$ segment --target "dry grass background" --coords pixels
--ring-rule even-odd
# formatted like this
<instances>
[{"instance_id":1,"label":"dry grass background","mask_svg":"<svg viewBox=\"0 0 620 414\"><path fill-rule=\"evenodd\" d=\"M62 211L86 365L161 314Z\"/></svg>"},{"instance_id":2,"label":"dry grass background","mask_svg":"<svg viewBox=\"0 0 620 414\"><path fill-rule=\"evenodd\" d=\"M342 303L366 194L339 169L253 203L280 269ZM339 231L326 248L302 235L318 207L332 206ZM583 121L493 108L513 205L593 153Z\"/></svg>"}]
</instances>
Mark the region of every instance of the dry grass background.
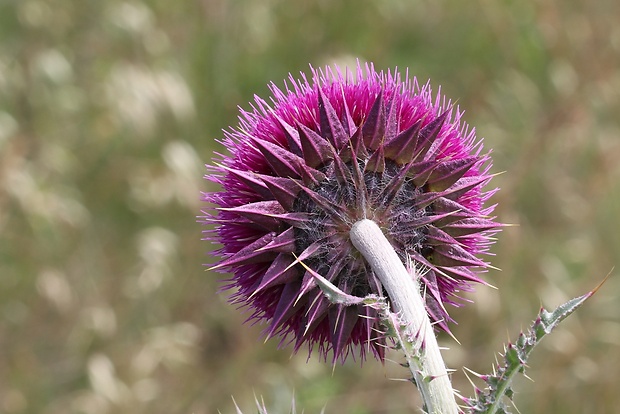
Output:
<instances>
[{"instance_id":1,"label":"dry grass background","mask_svg":"<svg viewBox=\"0 0 620 414\"><path fill-rule=\"evenodd\" d=\"M530 322L541 303L552 307L595 286L620 260L620 3L614 0L482 1L367 0L318 1L253 0L135 1L0 0L0 413L202 413L233 412L232 394L243 409L253 412L253 393L263 396L274 414L287 412L293 392L304 412L351 413L415 413L419 399L411 384L389 380L406 376L397 364L372 361L332 367L260 339L260 328L241 325L245 317L217 294L217 276L203 271L202 263L212 261L194 218L200 211L199 192L212 189L201 178L221 135L220 130L236 123L237 105L247 106L254 93L267 96L267 84L313 66L359 59L375 61L377 68L406 67L422 81L427 79L466 109L466 119L494 150L495 172L506 171L494 180L503 190L494 197L500 221L517 224L500 233L493 263L504 271L488 273L488 280L499 289L481 288L472 296L476 303L455 311L457 344L442 335L456 386L467 396L472 391L460 367L486 372L502 344ZM519 380L515 400L522 413L611 413L617 411L620 364L620 280L615 272L602 291L536 350L528 375L535 381Z\"/></svg>"}]
</instances>

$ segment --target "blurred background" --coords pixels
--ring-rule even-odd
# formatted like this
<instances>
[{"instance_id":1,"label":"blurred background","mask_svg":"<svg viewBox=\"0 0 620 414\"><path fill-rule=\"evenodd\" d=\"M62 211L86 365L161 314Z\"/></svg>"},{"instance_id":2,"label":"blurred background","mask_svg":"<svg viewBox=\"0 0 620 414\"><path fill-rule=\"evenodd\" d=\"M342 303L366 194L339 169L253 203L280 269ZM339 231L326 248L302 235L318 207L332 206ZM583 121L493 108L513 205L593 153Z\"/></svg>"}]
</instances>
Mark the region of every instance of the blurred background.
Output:
<instances>
[{"instance_id":1,"label":"blurred background","mask_svg":"<svg viewBox=\"0 0 620 414\"><path fill-rule=\"evenodd\" d=\"M461 367L487 373L503 343L528 326L542 303L548 308L593 289L620 259L620 3L615 0L479 1L370 0L314 1L254 0L134 1L0 0L0 413L234 413L231 394L245 412L255 412L254 395L263 396L272 413L287 413L294 393L298 407L308 413L400 413L418 412L419 398L412 384L391 380L406 378L406 371L393 362L351 361L334 367L304 353L291 357L291 348L277 349L277 339L263 343L260 326L242 325L248 315L227 304L225 295L216 295L221 276L203 270L213 246L201 240L199 192L216 190L201 178L226 127L237 124L237 104L248 109L254 93L267 98L269 80L281 85L288 73L308 72L308 65L354 64L356 58L374 62L377 69L407 68L423 82L427 80L466 110L465 118L494 152L494 184L503 188L493 199L500 222L515 224L499 234L492 262L503 271L490 271L486 277L498 290L482 287L469 297L476 303L453 311L460 346L447 336L440 337L457 388L468 397L474 393ZM601 291L535 350L527 379L517 381L515 403L522 413L613 413L620 404L620 281L617 269Z\"/></svg>"}]
</instances>

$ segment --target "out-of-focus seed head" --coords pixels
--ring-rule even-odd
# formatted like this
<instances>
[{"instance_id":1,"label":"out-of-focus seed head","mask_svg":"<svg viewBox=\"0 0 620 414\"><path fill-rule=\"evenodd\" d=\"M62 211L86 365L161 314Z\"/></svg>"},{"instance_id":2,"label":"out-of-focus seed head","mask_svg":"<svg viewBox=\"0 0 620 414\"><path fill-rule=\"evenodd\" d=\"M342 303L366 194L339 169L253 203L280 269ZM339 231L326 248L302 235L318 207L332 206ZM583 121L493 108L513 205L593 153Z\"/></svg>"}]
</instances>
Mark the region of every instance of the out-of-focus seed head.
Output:
<instances>
[{"instance_id":1,"label":"out-of-focus seed head","mask_svg":"<svg viewBox=\"0 0 620 414\"><path fill-rule=\"evenodd\" d=\"M203 211L202 222L216 226L205 232L205 239L222 243L215 269L234 274L225 287L233 290L232 301L252 309L251 320L267 321L266 335L280 335L283 344L293 342L295 352L306 342L326 357L331 349L334 359L344 359L354 345L358 345L363 358L368 350L383 359L385 341L380 332L375 311L371 307L333 305L326 299L308 268L326 278L344 292L359 297L371 294L386 295L380 281L350 241L349 230L356 221L366 218L376 221L406 265L420 273L428 312L437 326L447 331L450 318L443 304L459 305L458 292L470 290L472 282L483 282L477 275L489 265L476 256L486 252L499 225L490 217L493 207L484 204L495 191L482 191L489 180L490 161L474 131L461 121L462 113L439 95L434 98L428 85L420 87L415 79L395 72L376 72L372 65L358 66L355 74L337 69L312 70L312 81L290 78L283 91L272 84L271 104L257 97L251 111L242 111L238 128L225 132L224 146L228 150L209 171L206 178L222 186L222 191L204 194L204 201L217 206L215 211Z\"/></svg>"}]
</instances>

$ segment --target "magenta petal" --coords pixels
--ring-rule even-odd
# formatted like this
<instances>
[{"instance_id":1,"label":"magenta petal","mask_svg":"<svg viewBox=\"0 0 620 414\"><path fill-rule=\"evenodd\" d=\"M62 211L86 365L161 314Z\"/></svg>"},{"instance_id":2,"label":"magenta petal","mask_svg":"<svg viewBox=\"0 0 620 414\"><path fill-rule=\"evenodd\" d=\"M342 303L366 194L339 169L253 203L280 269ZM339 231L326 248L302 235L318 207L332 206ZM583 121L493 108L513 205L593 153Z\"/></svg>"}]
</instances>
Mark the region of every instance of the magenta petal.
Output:
<instances>
[{"instance_id":1,"label":"magenta petal","mask_svg":"<svg viewBox=\"0 0 620 414\"><path fill-rule=\"evenodd\" d=\"M321 291L316 289L313 297L309 299L309 305L302 319L297 332L296 331L297 340L295 345L295 349L298 350L304 342L311 338L317 328L320 327L325 318L326 318L328 309L333 306Z\"/></svg>"},{"instance_id":2,"label":"magenta petal","mask_svg":"<svg viewBox=\"0 0 620 414\"><path fill-rule=\"evenodd\" d=\"M390 103L386 121L385 132L384 136L381 142L381 147L386 142L393 140L397 136L398 132L399 122L399 115L401 111L400 102L396 99L392 99Z\"/></svg>"},{"instance_id":3,"label":"magenta petal","mask_svg":"<svg viewBox=\"0 0 620 414\"><path fill-rule=\"evenodd\" d=\"M477 157L465 157L465 158L450 160L439 163L433 170L428 180L428 184L431 191L443 191L449 188L453 185L469 171L471 170L474 165L481 160Z\"/></svg>"},{"instance_id":4,"label":"magenta petal","mask_svg":"<svg viewBox=\"0 0 620 414\"><path fill-rule=\"evenodd\" d=\"M221 208L221 210L231 212L262 226L269 230L277 230L282 222L276 217L285 213L285 211L278 201L272 200L274 201L264 201L252 203L232 208Z\"/></svg>"},{"instance_id":5,"label":"magenta petal","mask_svg":"<svg viewBox=\"0 0 620 414\"><path fill-rule=\"evenodd\" d=\"M344 88L341 89L342 95L343 109L341 117L346 136L346 140L347 139L357 132L357 127L349 109L349 107L346 101L346 94Z\"/></svg>"},{"instance_id":6,"label":"magenta petal","mask_svg":"<svg viewBox=\"0 0 620 414\"><path fill-rule=\"evenodd\" d=\"M452 215L452 213L442 213L444 214L426 215L422 216L413 218L402 222L403 228L398 230L406 231L409 229L415 229L420 227L424 227L434 223ZM433 226L434 227L428 227L429 232L428 237L434 237L432 231L440 230Z\"/></svg>"},{"instance_id":7,"label":"magenta petal","mask_svg":"<svg viewBox=\"0 0 620 414\"><path fill-rule=\"evenodd\" d=\"M283 177L291 177L295 178L299 177L299 173L296 167L299 163L304 161L300 157L279 146L263 140L255 140L255 145L262 153L276 175Z\"/></svg>"},{"instance_id":8,"label":"magenta petal","mask_svg":"<svg viewBox=\"0 0 620 414\"><path fill-rule=\"evenodd\" d=\"M417 187L422 187L426 185L433 172L441 162L434 160L428 160L414 163L412 169L413 171L411 175L414 183Z\"/></svg>"},{"instance_id":9,"label":"magenta petal","mask_svg":"<svg viewBox=\"0 0 620 414\"><path fill-rule=\"evenodd\" d=\"M295 200L300 190L300 186L299 182L293 179L261 175L260 177L271 193L280 204L284 210L290 211L292 208Z\"/></svg>"},{"instance_id":10,"label":"magenta petal","mask_svg":"<svg viewBox=\"0 0 620 414\"><path fill-rule=\"evenodd\" d=\"M434 226L430 226L427 228L428 234L428 241L429 245L435 246L442 245L458 245L459 243L454 237L443 230Z\"/></svg>"},{"instance_id":11,"label":"magenta petal","mask_svg":"<svg viewBox=\"0 0 620 414\"><path fill-rule=\"evenodd\" d=\"M453 244L448 245L444 244L441 244L435 247L433 263L438 266L477 266L484 267L485 263L470 253L465 249L459 245Z\"/></svg>"},{"instance_id":12,"label":"magenta petal","mask_svg":"<svg viewBox=\"0 0 620 414\"><path fill-rule=\"evenodd\" d=\"M448 110L443 112L443 113L421 129L419 134L418 145L415 151L415 155L419 155L421 156L425 154L429 151L431 146L435 141L441 129L447 118Z\"/></svg>"},{"instance_id":13,"label":"magenta petal","mask_svg":"<svg viewBox=\"0 0 620 414\"><path fill-rule=\"evenodd\" d=\"M300 173L303 183L310 186L313 185L317 185L323 181L327 178L325 174L307 165L303 164L299 166Z\"/></svg>"},{"instance_id":14,"label":"magenta petal","mask_svg":"<svg viewBox=\"0 0 620 414\"><path fill-rule=\"evenodd\" d=\"M486 284L477 274L470 269L466 267L438 266L438 269L443 273L451 277L451 278L465 281L469 282L473 282L477 283Z\"/></svg>"},{"instance_id":15,"label":"magenta petal","mask_svg":"<svg viewBox=\"0 0 620 414\"><path fill-rule=\"evenodd\" d=\"M223 289L232 289L231 301L249 308L252 322L268 322L267 336L280 335L283 344L293 342L295 352L305 343L326 359L330 351L334 360L343 360L356 345L362 358L370 352L382 360L386 342L374 308L329 303L316 281L319 274L350 296L386 295L381 283L348 238L351 226L361 218L373 219L386 234L401 259L421 270L427 310L436 327L448 331L451 319L445 306L461 304L460 292L471 290L474 283L485 283L479 274L490 266L477 256L487 251L501 225L491 216L494 206L484 206L495 190L482 191L490 179L490 159L472 130L461 120L463 115L442 97L433 95L428 85L420 87L415 79L392 72L377 72L371 64L357 67L357 75L337 69L313 70L313 77L291 78L283 91L271 85L273 96L269 102L257 97L251 111L242 111L239 126L224 133L225 152L208 171L207 178L222 189L202 196L211 206L199 220L207 226L202 238L223 244L215 253L221 259L212 269L234 273Z\"/></svg>"},{"instance_id":16,"label":"magenta petal","mask_svg":"<svg viewBox=\"0 0 620 414\"><path fill-rule=\"evenodd\" d=\"M357 128L359 129L353 134L349 140L349 145L345 149L349 151L353 154L362 159L368 157L368 152L364 142L362 133L361 128ZM349 158L353 158L352 156Z\"/></svg>"},{"instance_id":17,"label":"magenta petal","mask_svg":"<svg viewBox=\"0 0 620 414\"><path fill-rule=\"evenodd\" d=\"M378 359L382 361L384 360L386 345L385 337L374 325L377 318L377 311L368 305L360 309L360 320L364 328L363 330L366 334L364 341L363 347L372 351Z\"/></svg>"},{"instance_id":18,"label":"magenta petal","mask_svg":"<svg viewBox=\"0 0 620 414\"><path fill-rule=\"evenodd\" d=\"M458 237L483 232L497 228L499 224L491 220L482 218L464 218L443 227L448 232L454 237Z\"/></svg>"},{"instance_id":19,"label":"magenta petal","mask_svg":"<svg viewBox=\"0 0 620 414\"><path fill-rule=\"evenodd\" d=\"M226 171L233 176L240 182L244 184L251 189L257 193L261 196L265 197L269 197L270 193L269 189L267 187L257 174L251 171L244 171L231 168L225 168Z\"/></svg>"},{"instance_id":20,"label":"magenta petal","mask_svg":"<svg viewBox=\"0 0 620 414\"><path fill-rule=\"evenodd\" d=\"M302 156L301 144L299 134L294 127L290 125L276 115L274 116L281 128L286 138L290 151L294 154L298 156Z\"/></svg>"},{"instance_id":21,"label":"magenta petal","mask_svg":"<svg viewBox=\"0 0 620 414\"><path fill-rule=\"evenodd\" d=\"M453 200L457 199L467 192L489 180L490 177L484 176L473 176L469 177L464 177L457 181L454 185L443 192L446 198Z\"/></svg>"},{"instance_id":22,"label":"magenta petal","mask_svg":"<svg viewBox=\"0 0 620 414\"><path fill-rule=\"evenodd\" d=\"M280 328L282 330L292 316L303 308L304 303L297 301L297 293L299 289L300 282L292 282L285 285L281 293L280 298L276 306L274 314L272 318L270 326L267 331L269 336L273 336Z\"/></svg>"},{"instance_id":23,"label":"magenta petal","mask_svg":"<svg viewBox=\"0 0 620 414\"><path fill-rule=\"evenodd\" d=\"M383 141L385 133L385 109L383 99L383 91L380 91L374 102L374 103L362 127L362 135L365 146L370 149L375 150Z\"/></svg>"},{"instance_id":24,"label":"magenta petal","mask_svg":"<svg viewBox=\"0 0 620 414\"><path fill-rule=\"evenodd\" d=\"M234 254L230 256L213 267L213 269L217 268L228 267L235 265L243 265L251 263L263 262L272 260L277 255L272 252L267 250L260 250L275 239L275 233L268 233L263 236Z\"/></svg>"},{"instance_id":25,"label":"magenta petal","mask_svg":"<svg viewBox=\"0 0 620 414\"><path fill-rule=\"evenodd\" d=\"M324 92L319 87L319 98L318 105L320 117L321 135L323 136L336 147L339 148L347 141L349 136L347 135L341 122L336 112L330 102L325 96Z\"/></svg>"},{"instance_id":26,"label":"magenta petal","mask_svg":"<svg viewBox=\"0 0 620 414\"><path fill-rule=\"evenodd\" d=\"M422 120L418 120L407 129L399 133L394 139L387 141L384 147L385 156L395 161L400 164L404 164L409 162L413 159L417 147L420 129L422 124Z\"/></svg>"},{"instance_id":27,"label":"magenta petal","mask_svg":"<svg viewBox=\"0 0 620 414\"><path fill-rule=\"evenodd\" d=\"M291 255L287 254L279 254L273 261L272 263L266 271L259 285L255 289L255 293L276 285L287 283L294 281L299 274L299 270L294 266L292 266L295 261Z\"/></svg>"},{"instance_id":28,"label":"magenta petal","mask_svg":"<svg viewBox=\"0 0 620 414\"><path fill-rule=\"evenodd\" d=\"M367 162L365 166L365 171L370 171L374 172L383 173L385 169L385 158L384 153L383 146L379 146L377 150L371 155Z\"/></svg>"},{"instance_id":29,"label":"magenta petal","mask_svg":"<svg viewBox=\"0 0 620 414\"><path fill-rule=\"evenodd\" d=\"M332 172L334 176L338 181L342 183L351 181L351 173L348 167L344 161L336 154L334 154L331 172Z\"/></svg>"},{"instance_id":30,"label":"magenta petal","mask_svg":"<svg viewBox=\"0 0 620 414\"><path fill-rule=\"evenodd\" d=\"M358 306L353 306L345 307L340 306L330 308L328 312L328 316L330 327L331 341L334 351L334 360L336 360L337 356L342 355L348 345L350 336L353 329L359 318L359 313Z\"/></svg>"},{"instance_id":31,"label":"magenta petal","mask_svg":"<svg viewBox=\"0 0 620 414\"><path fill-rule=\"evenodd\" d=\"M271 216L271 217L294 227L306 227L311 221L311 217L306 213L284 213L282 214L275 214Z\"/></svg>"},{"instance_id":32,"label":"magenta petal","mask_svg":"<svg viewBox=\"0 0 620 414\"><path fill-rule=\"evenodd\" d=\"M295 231L293 227L291 227L276 236L266 245L261 250L266 250L283 253L293 253L295 250Z\"/></svg>"},{"instance_id":33,"label":"magenta petal","mask_svg":"<svg viewBox=\"0 0 620 414\"><path fill-rule=\"evenodd\" d=\"M321 165L328 163L329 160L333 158L333 151L332 147L327 140L309 128L303 125L299 125L298 127L301 146L302 147L303 157L309 167L315 168Z\"/></svg>"}]
</instances>

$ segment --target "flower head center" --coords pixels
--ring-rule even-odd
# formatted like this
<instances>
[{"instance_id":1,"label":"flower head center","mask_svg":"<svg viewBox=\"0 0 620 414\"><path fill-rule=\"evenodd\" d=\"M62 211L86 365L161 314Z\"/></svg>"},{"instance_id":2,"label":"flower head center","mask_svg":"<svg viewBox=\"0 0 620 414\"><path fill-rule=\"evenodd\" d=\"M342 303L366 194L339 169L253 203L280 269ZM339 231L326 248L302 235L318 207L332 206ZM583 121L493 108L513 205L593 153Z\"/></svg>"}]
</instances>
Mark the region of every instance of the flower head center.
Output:
<instances>
[{"instance_id":1,"label":"flower head center","mask_svg":"<svg viewBox=\"0 0 620 414\"><path fill-rule=\"evenodd\" d=\"M351 161L345 163L347 178L339 178L330 171L336 167L333 161L320 169L328 178L304 191L300 192L293 206L294 212L309 214L309 220L306 226L295 228L296 254L301 256L304 251L318 245L320 250L308 263L317 272L324 275L329 273L330 264L340 261L347 262L349 266L337 266L342 270L337 274L331 274L332 280L337 283L342 283L344 279L349 279L356 284L351 288L364 296L370 292L368 288L371 271L349 240L349 232L354 223L365 218L375 221L382 229L403 261L407 260L407 252L414 251L428 258L432 256L432 246L427 244L427 225L411 226L413 222L425 222L424 218L432 214L432 206L420 207L414 201L428 189L416 186L410 177L404 177L397 188L393 188L395 180L404 167L394 161L386 159L383 171L372 171L368 169L368 159L357 160L357 166Z\"/></svg>"}]
</instances>

